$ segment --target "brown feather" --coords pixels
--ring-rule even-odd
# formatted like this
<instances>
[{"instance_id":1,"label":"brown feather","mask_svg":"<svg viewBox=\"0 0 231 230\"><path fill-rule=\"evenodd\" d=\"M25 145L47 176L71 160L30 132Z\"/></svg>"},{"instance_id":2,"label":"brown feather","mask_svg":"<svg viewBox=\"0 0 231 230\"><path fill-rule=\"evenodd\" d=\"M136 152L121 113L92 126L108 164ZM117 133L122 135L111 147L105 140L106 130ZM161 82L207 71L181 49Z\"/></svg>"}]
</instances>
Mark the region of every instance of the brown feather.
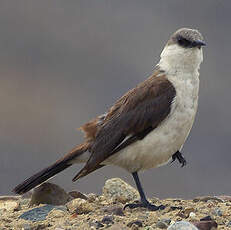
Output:
<instances>
[{"instance_id":1,"label":"brown feather","mask_svg":"<svg viewBox=\"0 0 231 230\"><path fill-rule=\"evenodd\" d=\"M95 133L95 137L89 150L91 152L91 156L82 170L75 176L73 180L76 180L103 166L100 164L113 154L118 151L137 140L144 138L147 134L158 126L168 115L171 109L171 104L176 94L175 88L167 79L163 72L157 70L154 74L145 81L141 83L135 88L131 90L118 100L111 108L104 119L97 128L97 132ZM132 135L131 139L127 140L120 147L120 143L129 135Z\"/></svg>"}]
</instances>

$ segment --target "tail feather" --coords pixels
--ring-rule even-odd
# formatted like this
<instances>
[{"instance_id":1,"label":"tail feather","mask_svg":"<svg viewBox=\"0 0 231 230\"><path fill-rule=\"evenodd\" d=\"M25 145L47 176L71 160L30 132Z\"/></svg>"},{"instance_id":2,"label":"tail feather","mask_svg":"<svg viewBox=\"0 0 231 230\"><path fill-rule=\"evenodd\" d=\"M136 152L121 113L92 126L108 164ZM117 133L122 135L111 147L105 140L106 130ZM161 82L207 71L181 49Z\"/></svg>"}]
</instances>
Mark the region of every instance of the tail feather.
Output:
<instances>
[{"instance_id":1,"label":"tail feather","mask_svg":"<svg viewBox=\"0 0 231 230\"><path fill-rule=\"evenodd\" d=\"M69 153L67 154L62 158L51 165L30 177L18 185L12 191L18 194L23 194L27 192L33 188L41 184L49 179L58 173L69 167L73 164L72 161L74 159L83 153L88 150L88 145L89 144L85 143L78 146Z\"/></svg>"}]
</instances>

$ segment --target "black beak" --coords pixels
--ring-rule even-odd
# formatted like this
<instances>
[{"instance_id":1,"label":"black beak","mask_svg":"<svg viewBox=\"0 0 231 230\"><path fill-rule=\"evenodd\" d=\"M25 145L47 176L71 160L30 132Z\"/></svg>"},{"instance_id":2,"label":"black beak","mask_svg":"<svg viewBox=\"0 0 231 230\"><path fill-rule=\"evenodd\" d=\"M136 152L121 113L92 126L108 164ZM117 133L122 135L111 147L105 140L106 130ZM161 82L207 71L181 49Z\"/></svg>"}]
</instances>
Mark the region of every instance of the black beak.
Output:
<instances>
[{"instance_id":1,"label":"black beak","mask_svg":"<svg viewBox=\"0 0 231 230\"><path fill-rule=\"evenodd\" d=\"M202 46L206 46L206 43L205 42L200 40L197 40L193 42L193 46L195 47L199 47L200 48Z\"/></svg>"}]
</instances>

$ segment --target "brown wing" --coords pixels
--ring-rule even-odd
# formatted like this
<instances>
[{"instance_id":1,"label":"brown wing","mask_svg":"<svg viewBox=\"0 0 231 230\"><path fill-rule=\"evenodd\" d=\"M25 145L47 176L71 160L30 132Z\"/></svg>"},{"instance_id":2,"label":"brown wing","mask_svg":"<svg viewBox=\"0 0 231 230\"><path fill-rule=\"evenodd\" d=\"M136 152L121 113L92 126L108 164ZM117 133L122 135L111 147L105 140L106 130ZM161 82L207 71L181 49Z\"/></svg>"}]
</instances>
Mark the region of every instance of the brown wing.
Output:
<instances>
[{"instance_id":1,"label":"brown wing","mask_svg":"<svg viewBox=\"0 0 231 230\"><path fill-rule=\"evenodd\" d=\"M89 150L91 152L91 156L84 167L76 176L73 180L75 180L86 175L100 167L102 162L110 156L135 141L144 137L152 130L156 128L168 115L171 109L171 104L176 94L175 88L167 78L163 74L158 76L154 75L149 78L140 84L135 88L131 90L115 103L101 122L100 126L96 132L94 132L94 138L92 138L92 144ZM127 136L131 137L124 141Z\"/></svg>"}]
</instances>

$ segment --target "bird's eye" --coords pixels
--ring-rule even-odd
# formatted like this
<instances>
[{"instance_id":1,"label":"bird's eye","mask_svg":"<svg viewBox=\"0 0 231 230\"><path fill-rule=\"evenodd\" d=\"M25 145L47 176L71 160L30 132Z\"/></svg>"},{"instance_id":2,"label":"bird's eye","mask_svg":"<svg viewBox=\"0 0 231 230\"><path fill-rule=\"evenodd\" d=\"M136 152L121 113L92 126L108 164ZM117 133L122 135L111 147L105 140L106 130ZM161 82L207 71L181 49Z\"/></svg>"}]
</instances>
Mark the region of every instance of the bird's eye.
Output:
<instances>
[{"instance_id":1,"label":"bird's eye","mask_svg":"<svg viewBox=\"0 0 231 230\"><path fill-rule=\"evenodd\" d=\"M177 39L178 43L180 46L189 48L192 47L192 42L182 37L178 37Z\"/></svg>"}]
</instances>

